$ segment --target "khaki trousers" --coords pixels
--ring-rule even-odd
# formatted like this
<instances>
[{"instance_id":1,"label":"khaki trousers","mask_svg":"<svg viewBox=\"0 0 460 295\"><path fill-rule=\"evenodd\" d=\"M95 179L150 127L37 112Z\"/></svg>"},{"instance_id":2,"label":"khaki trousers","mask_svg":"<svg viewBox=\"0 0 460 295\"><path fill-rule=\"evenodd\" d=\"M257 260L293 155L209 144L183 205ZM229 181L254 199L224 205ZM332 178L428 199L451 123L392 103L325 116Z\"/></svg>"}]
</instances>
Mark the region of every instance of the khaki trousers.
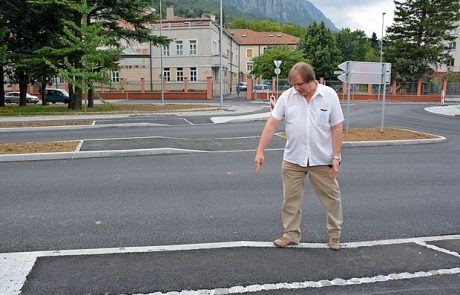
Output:
<instances>
[{"instance_id":1,"label":"khaki trousers","mask_svg":"<svg viewBox=\"0 0 460 295\"><path fill-rule=\"evenodd\" d=\"M282 219L284 230L284 237L298 244L301 239L301 232L300 227L302 215L301 204L304 193L305 178L308 175L313 188L317 196L326 210L327 216L327 228L329 237L340 238L341 225L343 221L340 190L337 180L329 178L330 167L326 165L324 166L311 166L305 167L285 161L283 161L282 168L284 197L282 211Z\"/></svg>"}]
</instances>

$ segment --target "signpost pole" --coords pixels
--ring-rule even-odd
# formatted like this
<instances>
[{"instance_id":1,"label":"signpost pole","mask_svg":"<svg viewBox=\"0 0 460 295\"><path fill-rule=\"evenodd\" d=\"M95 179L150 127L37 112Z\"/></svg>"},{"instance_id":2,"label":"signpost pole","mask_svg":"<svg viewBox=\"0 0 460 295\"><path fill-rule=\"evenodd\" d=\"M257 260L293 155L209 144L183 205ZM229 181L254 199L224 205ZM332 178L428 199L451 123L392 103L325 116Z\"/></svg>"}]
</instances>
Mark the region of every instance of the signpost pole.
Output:
<instances>
[{"instance_id":1,"label":"signpost pole","mask_svg":"<svg viewBox=\"0 0 460 295\"><path fill-rule=\"evenodd\" d=\"M349 130L350 112L350 98L351 84L349 83L349 79L347 79L347 110L346 127L346 132L350 131ZM346 71L347 75L349 72L350 63L348 61Z\"/></svg>"},{"instance_id":2,"label":"signpost pole","mask_svg":"<svg viewBox=\"0 0 460 295\"><path fill-rule=\"evenodd\" d=\"M279 77L280 71L281 73L280 66L282 62L281 60L274 60L275 67L276 81L276 96L277 100L279 97L278 83Z\"/></svg>"},{"instance_id":3,"label":"signpost pole","mask_svg":"<svg viewBox=\"0 0 460 295\"><path fill-rule=\"evenodd\" d=\"M381 123L380 132L383 132L384 130L384 125L385 107L386 88L386 64L383 64L382 62L382 73L381 84L383 88L382 103L382 114Z\"/></svg>"}]
</instances>

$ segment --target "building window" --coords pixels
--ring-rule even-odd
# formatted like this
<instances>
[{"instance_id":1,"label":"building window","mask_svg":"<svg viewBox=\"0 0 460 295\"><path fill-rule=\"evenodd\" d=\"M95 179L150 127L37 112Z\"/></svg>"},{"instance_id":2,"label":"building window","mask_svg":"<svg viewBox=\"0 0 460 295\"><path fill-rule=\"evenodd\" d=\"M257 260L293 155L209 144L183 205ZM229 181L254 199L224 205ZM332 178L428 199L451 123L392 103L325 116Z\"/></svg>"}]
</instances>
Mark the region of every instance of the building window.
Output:
<instances>
[{"instance_id":1,"label":"building window","mask_svg":"<svg viewBox=\"0 0 460 295\"><path fill-rule=\"evenodd\" d=\"M455 60L456 59L452 58L448 60L447 65L449 67L453 67L455 62Z\"/></svg>"},{"instance_id":2,"label":"building window","mask_svg":"<svg viewBox=\"0 0 460 295\"><path fill-rule=\"evenodd\" d=\"M170 56L170 50L169 45L167 46L162 46L163 52L163 56Z\"/></svg>"},{"instance_id":3,"label":"building window","mask_svg":"<svg viewBox=\"0 0 460 295\"><path fill-rule=\"evenodd\" d=\"M246 52L246 58L251 59L253 58L253 49L247 49Z\"/></svg>"},{"instance_id":4,"label":"building window","mask_svg":"<svg viewBox=\"0 0 460 295\"><path fill-rule=\"evenodd\" d=\"M111 78L112 82L118 83L119 81L120 83L120 75L119 71L112 71L111 74Z\"/></svg>"},{"instance_id":5,"label":"building window","mask_svg":"<svg viewBox=\"0 0 460 295\"><path fill-rule=\"evenodd\" d=\"M248 62L246 66L247 71L252 71L253 67L253 63L252 62Z\"/></svg>"},{"instance_id":6,"label":"building window","mask_svg":"<svg viewBox=\"0 0 460 295\"><path fill-rule=\"evenodd\" d=\"M449 49L451 50L455 50L456 48L456 42L450 42L449 45Z\"/></svg>"},{"instance_id":7,"label":"building window","mask_svg":"<svg viewBox=\"0 0 460 295\"><path fill-rule=\"evenodd\" d=\"M197 41L195 40L190 40L190 55L196 55L197 53Z\"/></svg>"},{"instance_id":8,"label":"building window","mask_svg":"<svg viewBox=\"0 0 460 295\"><path fill-rule=\"evenodd\" d=\"M184 75L183 68L177 68L177 73L176 77L177 81L183 81L184 79Z\"/></svg>"},{"instance_id":9,"label":"building window","mask_svg":"<svg viewBox=\"0 0 460 295\"><path fill-rule=\"evenodd\" d=\"M190 81L197 81L197 69L196 67L192 67L191 69L190 67Z\"/></svg>"},{"instance_id":10,"label":"building window","mask_svg":"<svg viewBox=\"0 0 460 295\"><path fill-rule=\"evenodd\" d=\"M164 81L170 81L170 68L165 68L164 67L163 72Z\"/></svg>"},{"instance_id":11,"label":"building window","mask_svg":"<svg viewBox=\"0 0 460 295\"><path fill-rule=\"evenodd\" d=\"M183 41L176 41L176 54L179 55L183 55Z\"/></svg>"}]
</instances>

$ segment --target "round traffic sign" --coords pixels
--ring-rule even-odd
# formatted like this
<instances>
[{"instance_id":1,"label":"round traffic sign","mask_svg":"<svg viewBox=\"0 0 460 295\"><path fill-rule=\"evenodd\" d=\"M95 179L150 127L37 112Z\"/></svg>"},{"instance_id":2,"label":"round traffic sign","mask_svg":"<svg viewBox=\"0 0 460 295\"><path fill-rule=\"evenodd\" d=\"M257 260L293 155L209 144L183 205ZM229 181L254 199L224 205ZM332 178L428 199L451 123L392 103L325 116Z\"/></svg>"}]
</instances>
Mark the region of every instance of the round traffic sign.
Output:
<instances>
[{"instance_id":1,"label":"round traffic sign","mask_svg":"<svg viewBox=\"0 0 460 295\"><path fill-rule=\"evenodd\" d=\"M274 71L276 75L279 75L281 72L280 68L275 68L275 69Z\"/></svg>"}]
</instances>

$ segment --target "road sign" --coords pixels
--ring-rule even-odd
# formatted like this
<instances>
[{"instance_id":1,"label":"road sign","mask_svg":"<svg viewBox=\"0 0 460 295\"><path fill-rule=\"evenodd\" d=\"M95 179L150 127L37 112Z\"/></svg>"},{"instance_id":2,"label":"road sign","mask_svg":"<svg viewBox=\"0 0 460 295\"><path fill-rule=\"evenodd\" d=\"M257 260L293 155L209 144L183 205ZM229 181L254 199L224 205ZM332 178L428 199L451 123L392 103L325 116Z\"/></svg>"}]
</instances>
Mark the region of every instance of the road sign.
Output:
<instances>
[{"instance_id":1,"label":"road sign","mask_svg":"<svg viewBox=\"0 0 460 295\"><path fill-rule=\"evenodd\" d=\"M276 67L274 71L276 75L279 75L281 72L280 68L277 67L277 69Z\"/></svg>"},{"instance_id":2,"label":"road sign","mask_svg":"<svg viewBox=\"0 0 460 295\"><path fill-rule=\"evenodd\" d=\"M390 84L391 80L391 63L362 62L348 61L343 63L338 66L338 67L346 72L338 76L338 79L343 82L353 84L382 84L382 74L383 76L383 82L386 84Z\"/></svg>"},{"instance_id":3,"label":"road sign","mask_svg":"<svg viewBox=\"0 0 460 295\"><path fill-rule=\"evenodd\" d=\"M347 64L350 62L348 61L344 62L342 64L338 65L338 68L344 71L347 71Z\"/></svg>"},{"instance_id":4,"label":"road sign","mask_svg":"<svg viewBox=\"0 0 460 295\"><path fill-rule=\"evenodd\" d=\"M281 60L274 60L274 65L275 63L276 68L279 68L282 62Z\"/></svg>"},{"instance_id":5,"label":"road sign","mask_svg":"<svg viewBox=\"0 0 460 295\"><path fill-rule=\"evenodd\" d=\"M334 71L334 75L340 75L344 73L344 71Z\"/></svg>"}]
</instances>

